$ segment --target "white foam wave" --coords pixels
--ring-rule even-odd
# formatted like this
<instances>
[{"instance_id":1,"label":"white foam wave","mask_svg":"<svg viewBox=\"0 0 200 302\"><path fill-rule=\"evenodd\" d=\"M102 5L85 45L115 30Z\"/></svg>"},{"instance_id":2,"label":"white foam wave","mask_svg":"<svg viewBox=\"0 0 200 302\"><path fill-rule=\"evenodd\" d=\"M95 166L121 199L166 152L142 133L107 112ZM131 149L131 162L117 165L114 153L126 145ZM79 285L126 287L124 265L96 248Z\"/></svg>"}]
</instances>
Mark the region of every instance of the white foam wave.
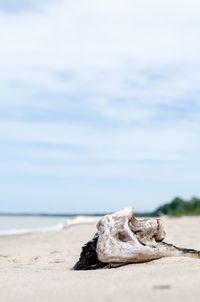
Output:
<instances>
[{"instance_id":1,"label":"white foam wave","mask_svg":"<svg viewBox=\"0 0 200 302\"><path fill-rule=\"evenodd\" d=\"M94 216L75 216L77 217L70 218L66 220L64 224L64 228L68 228L68 227L77 225L88 224L97 223L99 221L100 217Z\"/></svg>"},{"instance_id":2,"label":"white foam wave","mask_svg":"<svg viewBox=\"0 0 200 302\"><path fill-rule=\"evenodd\" d=\"M11 225L11 221L8 222L6 227L1 226L0 231L0 236L22 235L29 234L42 233L62 230L63 228L67 228L72 226L90 224L95 224L99 221L100 217L94 216L76 216L74 217L70 217L64 220L60 223L58 223L54 225L48 226L49 222L51 225L53 221L47 222L47 226L42 226L40 225L41 221L42 218L38 218L41 220L39 221L35 221L34 223L34 227L26 227L32 224L34 222L32 221L26 221L25 225L18 225L19 221L17 220L11 228L8 228L9 225ZM23 217L19 219L27 219ZM13 218L12 221L13 223Z\"/></svg>"},{"instance_id":3,"label":"white foam wave","mask_svg":"<svg viewBox=\"0 0 200 302\"><path fill-rule=\"evenodd\" d=\"M37 228L16 229L2 230L0 230L0 236L4 236L19 235L31 234L38 233L42 233L56 231L62 230L64 226L64 224L57 224L57 225L49 227Z\"/></svg>"}]
</instances>

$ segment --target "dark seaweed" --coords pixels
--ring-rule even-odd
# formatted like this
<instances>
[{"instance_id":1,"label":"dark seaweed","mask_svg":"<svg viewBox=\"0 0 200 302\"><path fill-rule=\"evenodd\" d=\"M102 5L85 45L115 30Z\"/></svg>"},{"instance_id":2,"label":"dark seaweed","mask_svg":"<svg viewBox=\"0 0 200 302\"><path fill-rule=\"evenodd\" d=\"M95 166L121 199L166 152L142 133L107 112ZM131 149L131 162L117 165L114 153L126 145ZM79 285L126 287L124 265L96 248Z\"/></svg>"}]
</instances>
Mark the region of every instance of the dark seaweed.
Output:
<instances>
[{"instance_id":1,"label":"dark seaweed","mask_svg":"<svg viewBox=\"0 0 200 302\"><path fill-rule=\"evenodd\" d=\"M99 261L97 256L96 249L98 239L98 235L96 233L95 235L92 240L91 240L84 245L81 252L80 257L77 263L75 264L73 269L76 270L93 270L97 269L102 268L108 265L107 263L102 263L104 262Z\"/></svg>"}]
</instances>

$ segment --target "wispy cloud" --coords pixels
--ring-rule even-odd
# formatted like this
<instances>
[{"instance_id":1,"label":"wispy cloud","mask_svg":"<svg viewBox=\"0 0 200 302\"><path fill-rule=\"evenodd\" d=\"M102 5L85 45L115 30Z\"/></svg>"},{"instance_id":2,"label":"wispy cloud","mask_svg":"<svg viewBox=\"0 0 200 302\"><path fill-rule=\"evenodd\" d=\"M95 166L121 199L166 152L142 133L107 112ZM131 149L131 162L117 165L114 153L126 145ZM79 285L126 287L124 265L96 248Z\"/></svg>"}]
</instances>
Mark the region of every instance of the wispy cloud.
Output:
<instances>
[{"instance_id":1,"label":"wispy cloud","mask_svg":"<svg viewBox=\"0 0 200 302\"><path fill-rule=\"evenodd\" d=\"M19 190L15 189L19 204L25 206L19 200L27 200L28 188L23 195L22 185L27 175L29 192L33 192L34 185L40 187L38 194L44 196L52 202L51 196L47 195L46 179L53 179L55 188L51 188L52 197L59 188L62 201L59 206L64 209L64 200L70 200L65 208L72 210L81 208L75 188L82 188L83 194L79 197L84 206L92 210L107 206L108 210L119 207L132 200L137 199L136 205L138 209L147 209L176 194L199 194L198 180L200 162L198 158L200 145L199 136L200 126L199 122L200 110L199 92L200 82L200 43L198 38L200 33L199 3L195 0L189 1L169 1L164 4L157 0L149 1L145 0L139 1L122 0L96 1L86 0L83 5L81 1L33 1L0 1L0 27L1 37L0 60L1 69L0 80L0 142L2 151L1 162L1 180L8 185L15 187L15 181L19 183ZM65 185L59 186L60 178L72 183L75 189L65 191ZM7 198L3 192L10 209L14 195ZM97 204L92 203L96 194ZM38 182L45 184L42 190ZM45 203L40 209L47 209ZM108 201L102 204L102 199ZM34 208L32 201L30 207Z\"/></svg>"},{"instance_id":2,"label":"wispy cloud","mask_svg":"<svg viewBox=\"0 0 200 302\"><path fill-rule=\"evenodd\" d=\"M8 0L0 0L0 12L8 13L13 14L23 13L24 12L37 10L42 7L46 4L51 2L53 0L43 0L42 3L40 1L36 0L14 0L16 1Z\"/></svg>"}]
</instances>

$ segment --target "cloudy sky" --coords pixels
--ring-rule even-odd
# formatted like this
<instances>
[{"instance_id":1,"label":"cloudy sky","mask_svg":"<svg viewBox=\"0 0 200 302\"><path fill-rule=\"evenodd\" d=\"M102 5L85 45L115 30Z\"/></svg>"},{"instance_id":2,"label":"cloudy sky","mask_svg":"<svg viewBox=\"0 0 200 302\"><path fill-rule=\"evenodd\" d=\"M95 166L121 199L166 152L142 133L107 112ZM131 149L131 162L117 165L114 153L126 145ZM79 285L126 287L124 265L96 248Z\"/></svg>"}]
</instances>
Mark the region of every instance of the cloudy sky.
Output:
<instances>
[{"instance_id":1,"label":"cloudy sky","mask_svg":"<svg viewBox=\"0 0 200 302\"><path fill-rule=\"evenodd\" d=\"M0 211L67 212L96 212L111 211L127 205L133 205L137 211L151 210L177 195L187 198L195 195L200 196L200 39L200 6L197 0L170 0L166 1L154 0L72 0L0 0L0 197Z\"/></svg>"}]
</instances>

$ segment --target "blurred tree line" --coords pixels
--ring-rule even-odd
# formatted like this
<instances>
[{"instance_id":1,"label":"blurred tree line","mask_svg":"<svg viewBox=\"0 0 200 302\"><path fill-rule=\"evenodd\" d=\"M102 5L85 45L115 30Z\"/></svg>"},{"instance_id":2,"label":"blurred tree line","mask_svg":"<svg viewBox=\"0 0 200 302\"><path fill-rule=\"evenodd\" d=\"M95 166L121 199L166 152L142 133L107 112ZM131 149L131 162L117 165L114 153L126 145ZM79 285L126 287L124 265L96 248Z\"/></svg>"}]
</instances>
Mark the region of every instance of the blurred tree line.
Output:
<instances>
[{"instance_id":1,"label":"blurred tree line","mask_svg":"<svg viewBox=\"0 0 200 302\"><path fill-rule=\"evenodd\" d=\"M200 215L200 198L194 197L189 200L186 200L179 197L175 197L170 203L167 203L157 208L152 214L153 216L166 215L176 216L189 215Z\"/></svg>"}]
</instances>

